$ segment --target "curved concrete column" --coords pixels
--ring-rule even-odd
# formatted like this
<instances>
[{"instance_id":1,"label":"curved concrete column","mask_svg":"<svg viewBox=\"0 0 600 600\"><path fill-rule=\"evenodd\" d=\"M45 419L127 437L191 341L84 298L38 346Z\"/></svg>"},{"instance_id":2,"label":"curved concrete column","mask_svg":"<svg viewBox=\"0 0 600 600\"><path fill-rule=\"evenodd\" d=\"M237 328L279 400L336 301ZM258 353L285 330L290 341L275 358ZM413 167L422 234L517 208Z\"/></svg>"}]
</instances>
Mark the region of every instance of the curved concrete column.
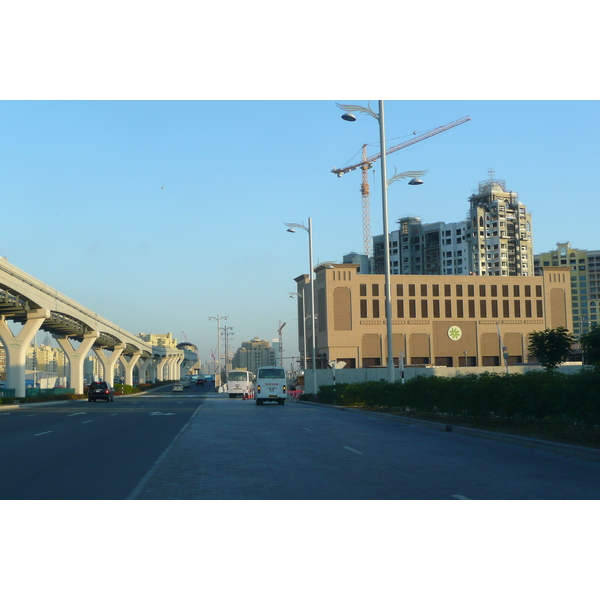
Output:
<instances>
[{"instance_id":1,"label":"curved concrete column","mask_svg":"<svg viewBox=\"0 0 600 600\"><path fill-rule=\"evenodd\" d=\"M137 361L139 379L139 383L147 383L146 374L147 370L150 368L154 360L152 356L145 358L139 358L138 363ZM150 373L150 380L153 381L154 379L154 373L151 369Z\"/></svg>"},{"instance_id":2,"label":"curved concrete column","mask_svg":"<svg viewBox=\"0 0 600 600\"><path fill-rule=\"evenodd\" d=\"M29 346L35 335L42 325L44 321L50 317L50 310L46 309L37 309L28 313L26 321L18 335L14 336L7 324L4 316L0 317L0 339L4 346L6 353L6 389L15 389L15 396L22 399L26 394L25 378L26 360L26 353Z\"/></svg>"},{"instance_id":3,"label":"curved concrete column","mask_svg":"<svg viewBox=\"0 0 600 600\"><path fill-rule=\"evenodd\" d=\"M104 381L108 383L112 386L114 385L114 368L119 357L125 348L125 344L119 344L115 346L111 356L107 357L102 348L93 348L93 350L102 364L104 371Z\"/></svg>"},{"instance_id":4,"label":"curved concrete column","mask_svg":"<svg viewBox=\"0 0 600 600\"><path fill-rule=\"evenodd\" d=\"M119 360L123 366L125 371L125 384L131 386L133 385L133 371L134 367L138 361L141 356L141 351L136 351L129 360L122 353L119 357Z\"/></svg>"},{"instance_id":5,"label":"curved concrete column","mask_svg":"<svg viewBox=\"0 0 600 600\"><path fill-rule=\"evenodd\" d=\"M167 362L168 358L169 357L165 356L161 358L160 358L156 364L153 366L155 366L156 374L156 381L164 381L164 367Z\"/></svg>"},{"instance_id":6,"label":"curved concrete column","mask_svg":"<svg viewBox=\"0 0 600 600\"><path fill-rule=\"evenodd\" d=\"M95 331L83 335L85 336L77 349L73 348L71 341L67 336L54 336L59 345L69 360L70 370L70 374L69 387L75 388L75 394L83 394L84 386L83 369L84 371L84 362L95 341L99 336L99 332Z\"/></svg>"}]
</instances>

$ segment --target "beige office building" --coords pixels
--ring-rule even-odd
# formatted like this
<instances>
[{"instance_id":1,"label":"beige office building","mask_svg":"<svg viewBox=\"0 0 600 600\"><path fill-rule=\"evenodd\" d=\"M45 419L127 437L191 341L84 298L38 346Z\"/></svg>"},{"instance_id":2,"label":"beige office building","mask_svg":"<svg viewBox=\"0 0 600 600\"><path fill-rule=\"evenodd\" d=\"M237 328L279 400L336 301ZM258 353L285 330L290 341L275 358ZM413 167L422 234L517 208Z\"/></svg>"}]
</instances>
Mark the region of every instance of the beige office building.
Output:
<instances>
[{"instance_id":1,"label":"beige office building","mask_svg":"<svg viewBox=\"0 0 600 600\"><path fill-rule=\"evenodd\" d=\"M572 331L570 269L566 267L545 268L542 276L391 275L394 363L398 365L401 351L407 365L470 366L488 366L503 365L506 357L509 365L528 362L528 336L532 331L563 326ZM358 265L350 263L316 267L315 274L317 368L325 368L329 360L345 361L347 369L385 365L387 347L385 313L385 288L384 275L357 273ZM304 321L306 325L307 356L309 369L312 345L310 294L308 275L296 278L298 293L299 348L302 355L304 348Z\"/></svg>"}]
</instances>

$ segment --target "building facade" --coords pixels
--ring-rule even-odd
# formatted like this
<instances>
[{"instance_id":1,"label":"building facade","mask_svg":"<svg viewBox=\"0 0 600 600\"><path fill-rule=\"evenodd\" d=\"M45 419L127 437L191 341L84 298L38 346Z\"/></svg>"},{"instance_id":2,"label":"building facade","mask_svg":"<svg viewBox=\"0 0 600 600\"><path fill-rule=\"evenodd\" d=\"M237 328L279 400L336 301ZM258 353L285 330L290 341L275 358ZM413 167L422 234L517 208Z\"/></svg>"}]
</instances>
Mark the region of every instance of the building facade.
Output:
<instances>
[{"instance_id":1,"label":"building facade","mask_svg":"<svg viewBox=\"0 0 600 600\"><path fill-rule=\"evenodd\" d=\"M598 310L600 306L600 250L590 251L572 248L570 242L557 243L557 248L552 251L534 255L534 264L535 274L541 274L543 270L550 267L567 266L570 270L571 298L571 309L573 324L573 332L576 337L588 332L594 326L598 326Z\"/></svg>"},{"instance_id":2,"label":"building facade","mask_svg":"<svg viewBox=\"0 0 600 600\"><path fill-rule=\"evenodd\" d=\"M563 326L572 331L570 269L566 267L546 267L541 276L393 275L391 279L394 363L398 365L401 351L406 364L449 366L494 366L523 363L529 360L527 349L530 332ZM384 276L376 274L359 274L356 264L336 264L331 268L317 267L315 274L317 368L324 368L330 360L344 361L347 369L385 365L387 361ZM299 349L303 354L305 334L309 369L312 344L311 330L304 331L302 325L302 302L298 299ZM308 276L296 277L298 293L310 298ZM310 322L311 309L309 301L306 307L306 322Z\"/></svg>"},{"instance_id":3,"label":"building facade","mask_svg":"<svg viewBox=\"0 0 600 600\"><path fill-rule=\"evenodd\" d=\"M512 191L507 191L505 181L491 178L478 184L478 192L471 195L469 199L470 206L465 237L469 246L469 270L476 275L501 276L530 276L534 274L534 268L531 215L527 213L525 205L518 201L518 194Z\"/></svg>"},{"instance_id":4,"label":"building facade","mask_svg":"<svg viewBox=\"0 0 600 600\"><path fill-rule=\"evenodd\" d=\"M399 229L389 233L390 255L390 273L395 274L417 274L432 275L461 274L469 272L466 232L467 223L463 221L454 223L439 222L423 224L419 217L405 217L398 220ZM384 254L383 235L373 236L373 273L381 275L384 271Z\"/></svg>"},{"instance_id":5,"label":"building facade","mask_svg":"<svg viewBox=\"0 0 600 600\"><path fill-rule=\"evenodd\" d=\"M275 366L277 363L276 351L268 340L262 340L256 337L251 340L242 343L235 353L232 360L232 369L241 369L249 371L256 375L260 366Z\"/></svg>"}]
</instances>

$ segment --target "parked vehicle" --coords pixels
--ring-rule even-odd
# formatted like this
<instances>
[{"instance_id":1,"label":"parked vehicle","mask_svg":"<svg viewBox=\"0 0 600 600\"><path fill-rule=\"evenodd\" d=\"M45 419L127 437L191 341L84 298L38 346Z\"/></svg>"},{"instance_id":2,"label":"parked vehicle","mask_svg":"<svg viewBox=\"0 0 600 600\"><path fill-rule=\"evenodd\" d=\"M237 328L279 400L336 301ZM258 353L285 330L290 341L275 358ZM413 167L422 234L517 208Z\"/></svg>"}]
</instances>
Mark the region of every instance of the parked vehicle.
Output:
<instances>
[{"instance_id":1,"label":"parked vehicle","mask_svg":"<svg viewBox=\"0 0 600 600\"><path fill-rule=\"evenodd\" d=\"M287 395L287 388L286 373L284 367L268 366L258 368L255 385L255 400L257 405L262 405L264 401L273 401L284 405Z\"/></svg>"},{"instance_id":2,"label":"parked vehicle","mask_svg":"<svg viewBox=\"0 0 600 600\"><path fill-rule=\"evenodd\" d=\"M88 402L94 402L99 399L101 400L105 400L108 402L114 401L114 389L106 382L92 382L88 389Z\"/></svg>"},{"instance_id":3,"label":"parked vehicle","mask_svg":"<svg viewBox=\"0 0 600 600\"><path fill-rule=\"evenodd\" d=\"M249 398L252 394L254 377L252 372L246 371L235 370L233 371L229 371L227 375L227 393L229 394L229 398L234 398L238 396Z\"/></svg>"}]
</instances>

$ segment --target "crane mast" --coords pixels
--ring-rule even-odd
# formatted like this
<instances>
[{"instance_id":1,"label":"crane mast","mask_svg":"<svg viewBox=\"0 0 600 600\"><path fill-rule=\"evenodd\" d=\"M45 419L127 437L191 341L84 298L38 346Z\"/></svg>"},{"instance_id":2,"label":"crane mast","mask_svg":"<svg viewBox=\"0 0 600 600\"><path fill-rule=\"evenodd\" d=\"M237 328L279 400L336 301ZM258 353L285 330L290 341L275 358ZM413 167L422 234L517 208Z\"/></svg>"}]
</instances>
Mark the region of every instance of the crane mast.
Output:
<instances>
[{"instance_id":1,"label":"crane mast","mask_svg":"<svg viewBox=\"0 0 600 600\"><path fill-rule=\"evenodd\" d=\"M362 158L361 162L341 169L333 169L330 171L340 177L344 174L359 168L362 170L361 196L362 200L363 240L363 252L369 257L372 253L372 241L370 227L370 201L368 177L368 171L372 166L375 161L381 158L381 152L378 153L368 158L366 156L366 143L362 148ZM392 153L429 138L471 120L469 116L466 116L445 125L432 130L386 150L386 156Z\"/></svg>"}]
</instances>

